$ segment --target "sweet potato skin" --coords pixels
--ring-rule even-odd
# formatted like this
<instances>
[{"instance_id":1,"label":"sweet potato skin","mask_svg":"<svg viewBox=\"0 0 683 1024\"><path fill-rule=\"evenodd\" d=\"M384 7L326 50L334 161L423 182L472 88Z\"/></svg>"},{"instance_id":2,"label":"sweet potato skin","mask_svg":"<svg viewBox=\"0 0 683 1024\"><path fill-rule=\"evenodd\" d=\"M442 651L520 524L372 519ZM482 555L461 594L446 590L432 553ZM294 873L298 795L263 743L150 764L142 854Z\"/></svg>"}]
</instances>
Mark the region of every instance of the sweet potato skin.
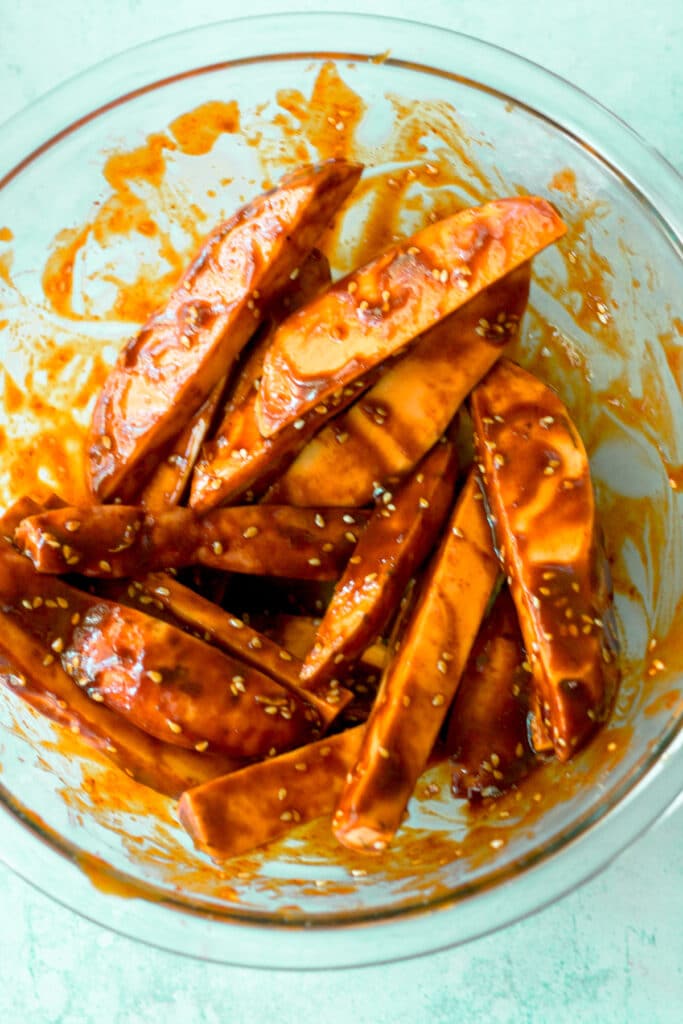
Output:
<instances>
[{"instance_id":1,"label":"sweet potato skin","mask_svg":"<svg viewBox=\"0 0 683 1024\"><path fill-rule=\"evenodd\" d=\"M339 414L313 438L269 490L264 501L297 505L330 505L361 506L369 501L378 483L406 475L442 435L472 387L481 379L503 352L505 344L517 334L528 297L530 266L525 264L483 292L421 336L347 411Z\"/></svg>"},{"instance_id":2,"label":"sweet potato skin","mask_svg":"<svg viewBox=\"0 0 683 1024\"><path fill-rule=\"evenodd\" d=\"M394 613L409 581L436 543L442 525L453 501L457 470L457 457L453 444L447 442L440 444L419 464L418 469L394 494L386 492L356 546L352 558L338 583L302 669L302 679L310 682L330 678L355 659L382 632Z\"/></svg>"},{"instance_id":3,"label":"sweet potato skin","mask_svg":"<svg viewBox=\"0 0 683 1024\"><path fill-rule=\"evenodd\" d=\"M565 406L554 392L533 375L504 358L472 393L471 404L476 432L476 447L499 549L518 614L543 717L559 759L566 761L610 713L618 683L617 640L614 624L608 571L597 523L589 463L585 448Z\"/></svg>"},{"instance_id":4,"label":"sweet potato skin","mask_svg":"<svg viewBox=\"0 0 683 1024\"><path fill-rule=\"evenodd\" d=\"M137 469L150 453L161 450L208 397L258 325L264 303L285 285L292 271L299 266L358 179L362 168L342 160L333 160L312 168L303 168L283 180L279 187L253 201L212 233L181 280L165 308L156 314L124 349L95 406L90 435L88 468L93 495L102 502L117 496L130 501L144 482L137 478Z\"/></svg>"},{"instance_id":5,"label":"sweet potato skin","mask_svg":"<svg viewBox=\"0 0 683 1024\"><path fill-rule=\"evenodd\" d=\"M385 850L399 827L417 779L425 767L457 687L500 571L476 478L471 474L456 504L441 545L427 573L398 650L383 677L375 704L368 720L358 760L343 789L333 819L333 832L341 843L360 852L379 854Z\"/></svg>"},{"instance_id":6,"label":"sweet potato skin","mask_svg":"<svg viewBox=\"0 0 683 1024\"><path fill-rule=\"evenodd\" d=\"M520 197L498 200L472 210L466 210L431 225L342 280L280 326L267 353L256 404L259 429L268 438L408 344L413 339L564 234L565 226L553 208L539 197Z\"/></svg>"}]
</instances>

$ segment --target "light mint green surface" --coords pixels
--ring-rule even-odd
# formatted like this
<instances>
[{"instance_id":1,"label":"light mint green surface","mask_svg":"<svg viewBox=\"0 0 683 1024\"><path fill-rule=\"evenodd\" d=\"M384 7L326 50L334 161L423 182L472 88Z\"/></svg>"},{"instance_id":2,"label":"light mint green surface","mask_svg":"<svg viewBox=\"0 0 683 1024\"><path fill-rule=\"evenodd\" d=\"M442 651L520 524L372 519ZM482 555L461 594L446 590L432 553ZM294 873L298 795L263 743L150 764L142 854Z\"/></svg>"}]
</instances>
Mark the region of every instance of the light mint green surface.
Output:
<instances>
[{"instance_id":1,"label":"light mint green surface","mask_svg":"<svg viewBox=\"0 0 683 1024\"><path fill-rule=\"evenodd\" d=\"M324 1021L328 1024L443 1024L477 1022L536 1024L574 1022L669 1024L683 1020L683 805L593 882L533 918L465 948L398 965L317 975L272 974L200 964L144 947L81 920L33 890L0 866L0 1024L92 1024L148 1024L249 1024ZM364 10L416 18L457 29L506 46L569 78L619 114L683 170L683 3L654 0L648 7L611 0L576 0L561 7L550 2L426 0L411 3L377 1L357 5ZM0 121L66 77L122 49L164 33L234 15L287 9L316 10L352 6L350 2L238 3L233 0L122 0L112 5L73 0L0 0Z\"/></svg>"}]
</instances>

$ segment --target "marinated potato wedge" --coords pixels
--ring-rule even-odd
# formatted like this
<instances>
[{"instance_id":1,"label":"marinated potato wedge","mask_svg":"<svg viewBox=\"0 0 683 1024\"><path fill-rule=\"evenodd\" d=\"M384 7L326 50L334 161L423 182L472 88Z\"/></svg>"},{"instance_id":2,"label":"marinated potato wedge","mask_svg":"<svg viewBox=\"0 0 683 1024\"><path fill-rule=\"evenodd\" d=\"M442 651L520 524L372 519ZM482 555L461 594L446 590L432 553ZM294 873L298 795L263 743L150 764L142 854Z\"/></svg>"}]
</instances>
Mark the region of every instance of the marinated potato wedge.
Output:
<instances>
[{"instance_id":1,"label":"marinated potato wedge","mask_svg":"<svg viewBox=\"0 0 683 1024\"><path fill-rule=\"evenodd\" d=\"M498 796L528 773L535 760L527 735L527 722L529 711L530 677L516 611L508 590L504 588L496 599L492 612L482 626L469 658L450 711L445 749L453 762L452 789L454 795L474 799Z\"/></svg>"},{"instance_id":2,"label":"marinated potato wedge","mask_svg":"<svg viewBox=\"0 0 683 1024\"><path fill-rule=\"evenodd\" d=\"M498 200L474 209L465 210L429 226L339 282L281 324L266 355L256 407L258 426L266 438L293 422L400 349L562 235L567 229L555 211L545 200L535 197L518 197Z\"/></svg>"},{"instance_id":3,"label":"marinated potato wedge","mask_svg":"<svg viewBox=\"0 0 683 1024\"><path fill-rule=\"evenodd\" d=\"M302 668L301 678L309 683L331 678L347 664L352 662L387 625L396 609L409 581L436 543L443 523L453 502L457 469L457 456L453 445L447 442L436 446L394 495L387 491L358 542L351 559L335 590Z\"/></svg>"},{"instance_id":4,"label":"marinated potato wedge","mask_svg":"<svg viewBox=\"0 0 683 1024\"><path fill-rule=\"evenodd\" d=\"M492 285L426 333L380 377L379 381L346 411L336 417L308 443L266 496L268 502L296 505L332 505L361 506L370 500L377 484L394 477L403 477L438 440L475 384L483 377L500 355L504 346L517 332L528 298L530 267L528 263Z\"/></svg>"},{"instance_id":5,"label":"marinated potato wedge","mask_svg":"<svg viewBox=\"0 0 683 1024\"><path fill-rule=\"evenodd\" d=\"M288 693L276 682L226 654L145 613L82 592L53 577L37 575L28 561L7 549L0 553L0 607L41 645L44 657L52 656L93 701L104 703L146 732L179 747L217 752L242 760L265 756L270 750L283 751L308 740L314 732L316 713Z\"/></svg>"},{"instance_id":6,"label":"marinated potato wedge","mask_svg":"<svg viewBox=\"0 0 683 1024\"><path fill-rule=\"evenodd\" d=\"M39 572L55 574L73 572L92 577L111 578L136 576L147 571L198 565L234 572L318 580L337 579L352 552L356 542L349 540L346 510L297 509L285 506L247 506L218 509L199 517L192 509L178 507L152 516L136 506L113 505L68 507L28 517L15 529L15 544L28 555ZM370 513L354 509L356 535L362 529Z\"/></svg>"},{"instance_id":7,"label":"marinated potato wedge","mask_svg":"<svg viewBox=\"0 0 683 1024\"><path fill-rule=\"evenodd\" d=\"M477 437L476 445L498 543L516 606L540 704L558 758L566 761L610 713L617 686L616 640L607 570L596 524L593 490L585 447L565 407L554 391L528 372L503 359L472 393L471 403Z\"/></svg>"},{"instance_id":8,"label":"marinated potato wedge","mask_svg":"<svg viewBox=\"0 0 683 1024\"><path fill-rule=\"evenodd\" d=\"M297 825L331 813L347 774L356 759L365 727L361 725L240 771L189 790L182 795L178 808L179 818L197 847L218 860L225 860L259 847L286 834Z\"/></svg>"},{"instance_id":9,"label":"marinated potato wedge","mask_svg":"<svg viewBox=\"0 0 683 1024\"><path fill-rule=\"evenodd\" d=\"M451 515L441 546L430 565L400 644L382 679L378 696L368 721L358 761L342 791L333 821L333 831L338 840L353 850L378 854L386 849L401 822L418 777L425 768L440 729L454 695L498 576L499 568L477 481L471 473Z\"/></svg>"},{"instance_id":10,"label":"marinated potato wedge","mask_svg":"<svg viewBox=\"0 0 683 1024\"><path fill-rule=\"evenodd\" d=\"M138 782L175 799L189 787L196 786L241 767L243 763L218 755L185 750L150 736L110 709L89 699L63 670L60 663L14 619L11 613L0 612L0 681L43 715L81 737L85 743L104 754L115 764Z\"/></svg>"},{"instance_id":11,"label":"marinated potato wedge","mask_svg":"<svg viewBox=\"0 0 683 1024\"><path fill-rule=\"evenodd\" d=\"M118 496L127 501L139 491L136 469L150 453L161 450L208 397L260 322L263 307L286 283L305 258L359 178L362 168L342 160L331 160L317 166L304 168L284 178L278 187L254 200L212 232L164 308L156 314L124 348L96 403L90 432L89 473L93 495L102 502Z\"/></svg>"},{"instance_id":12,"label":"marinated potato wedge","mask_svg":"<svg viewBox=\"0 0 683 1024\"><path fill-rule=\"evenodd\" d=\"M341 687L336 679L324 680L320 683L303 681L300 677L302 666L300 659L265 635L253 629L240 618L230 614L217 605L165 574L151 574L132 585L139 597L149 596L158 602L176 618L202 636L204 640L239 658L245 663L274 679L304 702L310 703L317 713L322 724L327 728L354 695Z\"/></svg>"}]
</instances>

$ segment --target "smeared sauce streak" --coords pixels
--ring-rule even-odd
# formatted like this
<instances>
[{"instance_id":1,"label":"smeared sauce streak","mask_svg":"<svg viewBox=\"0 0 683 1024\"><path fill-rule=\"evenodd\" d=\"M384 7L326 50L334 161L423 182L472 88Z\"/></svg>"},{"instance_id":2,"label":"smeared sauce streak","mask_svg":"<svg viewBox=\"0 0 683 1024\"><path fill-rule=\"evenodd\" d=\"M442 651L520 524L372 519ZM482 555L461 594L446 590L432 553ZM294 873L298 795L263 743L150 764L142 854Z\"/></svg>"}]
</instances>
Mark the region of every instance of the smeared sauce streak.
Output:
<instances>
[{"instance_id":1,"label":"smeared sauce streak","mask_svg":"<svg viewBox=\"0 0 683 1024\"><path fill-rule=\"evenodd\" d=\"M281 90L269 115L271 134L267 139L258 117L248 118L235 102L210 101L175 118L164 131L153 133L130 151L111 153L102 169L107 192L86 223L66 228L55 238L42 275L47 308L70 320L130 321L132 330L163 302L209 224L197 197L178 196L169 185L169 170L177 160L208 155L221 135L238 132L258 153L264 187L270 185L289 167L335 155L366 162L369 166L352 204L359 214L352 231L341 217L328 233L324 244L337 273L345 272L424 223L501 194L503 179L480 169L473 146L448 103L387 96L387 136L370 151L359 136L366 106L332 61L320 67L308 96L297 90ZM683 625L683 603L676 609L668 640L659 640L650 660L641 652L623 665L626 680L614 720L581 755L581 771L551 762L503 797L466 812L462 835L454 840L437 829L442 805L452 815L448 786L450 770L445 764L431 771L411 805L434 815L435 829L427 833L407 825L391 856L371 865L334 842L327 821L317 821L299 832L294 847L285 840L221 870L178 844L178 829L170 802L109 767L78 738L57 730L53 752L44 744L45 757L73 753L82 763L84 785L64 788L61 795L75 813L91 819L114 834L138 869L147 867L164 886L249 907L253 894L273 893L280 908L296 915L296 893L339 895L349 907L376 876L394 885L406 903L447 896L455 874L446 885L437 867L452 865L455 872L487 867L517 829L531 835L547 810L585 786L603 784L631 742L631 721L643 707L652 719L666 718L680 706L681 694L666 681L683 667L683 654L674 640ZM9 418L28 409L36 420L43 416L50 429L8 442L7 425L0 428L3 451L2 503L25 491L44 493L46 475L61 483L67 500L84 501L85 492L75 469L82 454L84 429L69 412L49 404L50 387L30 379L19 383L4 372L4 406ZM569 309L575 326L597 336L610 352L624 346L613 325L612 267L591 242L587 226L604 212L581 196L575 172L564 167L548 183L570 228L567 240L557 251L563 274L537 280L537 285ZM567 400L589 442L623 422L635 424L645 414L655 432L661 425L651 402L632 403L626 394L595 394L580 353L558 328L531 316L537 347L523 351L526 365L562 389L563 381L579 377L578 391ZM619 551L627 538L643 548L644 500L601 493L602 519L610 525L609 549ZM91 292L87 255L114 251L120 242L130 251L141 250L132 279L122 278L113 255L98 279L109 287L106 301ZM318 889L296 878L268 878L261 873L273 856L286 866L316 864L330 870ZM93 339L90 370L74 393L74 406L85 407L100 386L111 357L102 355ZM678 386L683 378L683 320L672 316L670 333L659 338ZM124 897L139 893L112 880L105 864L86 856L80 864L96 887ZM0 281L13 294L11 250L0 251ZM56 349L47 377L56 381L69 365L69 356ZM637 597L619 559L613 566L617 590ZM671 490L683 490L683 465L666 466ZM125 814L144 816L144 839L126 829ZM667 670L650 677L646 672L656 654ZM652 516L653 547L665 543ZM0 294L0 331L9 325ZM0 242L12 242L12 229L1 227ZM228 171L208 196L232 182ZM634 289L653 283L633 280Z\"/></svg>"}]
</instances>

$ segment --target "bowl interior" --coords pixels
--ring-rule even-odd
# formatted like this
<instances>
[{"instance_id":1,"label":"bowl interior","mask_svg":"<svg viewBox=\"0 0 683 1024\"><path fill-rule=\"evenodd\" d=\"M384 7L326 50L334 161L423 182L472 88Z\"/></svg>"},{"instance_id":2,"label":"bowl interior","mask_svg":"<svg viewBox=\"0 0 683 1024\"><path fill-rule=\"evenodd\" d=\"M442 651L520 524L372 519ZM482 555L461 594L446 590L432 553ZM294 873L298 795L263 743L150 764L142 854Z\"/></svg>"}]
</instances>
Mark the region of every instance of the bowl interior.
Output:
<instances>
[{"instance_id":1,"label":"bowl interior","mask_svg":"<svg viewBox=\"0 0 683 1024\"><path fill-rule=\"evenodd\" d=\"M569 404L588 448L614 581L625 674L612 723L569 765L548 765L515 792L473 814L449 796L449 771L439 766L423 778L394 851L380 859L363 860L336 846L320 821L268 849L218 868L194 850L177 822L172 802L145 789L23 705L13 692L0 688L0 792L11 813L86 871L97 887L144 897L153 904L250 924L343 924L376 921L467 901L495 886L519 884L536 863L571 854L574 843L642 781L673 738L683 715L680 636L683 586L681 357L683 264L670 227L614 162L526 104L523 79L515 94L503 95L485 82L388 57L369 59L352 53L275 55L200 66L196 36L189 47L196 68L123 97L73 126L7 178L0 190L0 320L5 370L0 424L5 440L0 486L3 505L38 482L76 501L83 495L82 443L95 392L124 339L164 297L202 235L242 203L300 163L345 154L368 167L357 194L324 243L337 275L432 217L497 196L528 191L549 197L570 225L567 239L535 260L531 307L514 356L555 386Z\"/></svg>"}]
</instances>

